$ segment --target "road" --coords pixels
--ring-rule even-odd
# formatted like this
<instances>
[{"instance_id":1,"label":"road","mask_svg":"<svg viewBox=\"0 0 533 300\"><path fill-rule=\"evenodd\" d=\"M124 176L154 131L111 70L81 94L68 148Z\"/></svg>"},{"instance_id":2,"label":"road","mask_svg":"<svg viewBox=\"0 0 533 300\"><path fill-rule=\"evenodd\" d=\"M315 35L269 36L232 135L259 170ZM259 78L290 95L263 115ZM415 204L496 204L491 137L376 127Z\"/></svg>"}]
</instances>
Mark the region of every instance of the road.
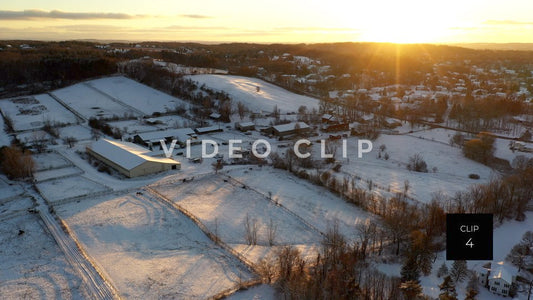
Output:
<instances>
[{"instance_id":1,"label":"road","mask_svg":"<svg viewBox=\"0 0 533 300\"><path fill-rule=\"evenodd\" d=\"M56 241L62 251L69 262L78 273L85 284L88 293L89 293L96 299L108 300L115 299L119 299L118 293L115 289L101 274L90 261L88 257L84 254L72 237L65 233L59 223L49 211L48 206L40 195L34 195L33 196L37 200L38 206L36 207L43 222L50 233Z\"/></svg>"}]
</instances>

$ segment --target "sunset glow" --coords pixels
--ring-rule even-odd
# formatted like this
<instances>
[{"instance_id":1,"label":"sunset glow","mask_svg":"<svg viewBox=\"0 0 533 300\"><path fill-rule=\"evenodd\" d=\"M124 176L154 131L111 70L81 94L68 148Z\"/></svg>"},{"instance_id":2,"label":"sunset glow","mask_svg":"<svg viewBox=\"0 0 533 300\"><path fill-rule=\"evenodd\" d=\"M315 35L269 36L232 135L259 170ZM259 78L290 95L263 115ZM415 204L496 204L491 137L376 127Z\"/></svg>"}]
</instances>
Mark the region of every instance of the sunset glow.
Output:
<instances>
[{"instance_id":1,"label":"sunset glow","mask_svg":"<svg viewBox=\"0 0 533 300\"><path fill-rule=\"evenodd\" d=\"M227 1L112 1L71 2L60 0L45 1L12 1L3 4L0 13L0 39L34 39L51 40L74 39L191 41L220 42L316 42L369 41L407 43L504 42L533 42L533 23L527 13L533 11L533 2L524 0L503 1L450 1L439 3L418 0L398 1L381 0L370 3L334 0L330 1L284 1L274 0L267 3L263 2L235 0Z\"/></svg>"}]
</instances>

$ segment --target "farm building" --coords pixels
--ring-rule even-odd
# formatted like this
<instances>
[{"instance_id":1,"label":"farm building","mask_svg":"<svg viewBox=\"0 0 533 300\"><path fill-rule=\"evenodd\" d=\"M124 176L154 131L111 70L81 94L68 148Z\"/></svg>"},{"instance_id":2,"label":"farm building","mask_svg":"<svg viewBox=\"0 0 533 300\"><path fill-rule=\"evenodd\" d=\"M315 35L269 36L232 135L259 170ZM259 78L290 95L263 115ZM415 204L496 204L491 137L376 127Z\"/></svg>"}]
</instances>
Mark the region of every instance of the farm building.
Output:
<instances>
[{"instance_id":1,"label":"farm building","mask_svg":"<svg viewBox=\"0 0 533 300\"><path fill-rule=\"evenodd\" d=\"M197 128L196 127L195 132L200 135L202 134L205 134L217 132L221 132L224 130L219 126L211 126L209 127L205 127Z\"/></svg>"},{"instance_id":2,"label":"farm building","mask_svg":"<svg viewBox=\"0 0 533 300\"><path fill-rule=\"evenodd\" d=\"M180 163L172 159L168 158L154 157L150 156L151 151L142 147L132 143L105 139L100 139L87 148L87 153L119 172L128 177L136 177L174 169L181 169Z\"/></svg>"},{"instance_id":3,"label":"farm building","mask_svg":"<svg viewBox=\"0 0 533 300\"><path fill-rule=\"evenodd\" d=\"M221 114L214 112L210 114L209 117L214 120L220 120L221 118Z\"/></svg>"},{"instance_id":4,"label":"farm building","mask_svg":"<svg viewBox=\"0 0 533 300\"><path fill-rule=\"evenodd\" d=\"M302 122L293 122L291 123L273 126L265 130L263 130L267 133L272 134L279 137L284 137L297 134L301 134L309 132L311 129L306 123Z\"/></svg>"},{"instance_id":5,"label":"farm building","mask_svg":"<svg viewBox=\"0 0 533 300\"><path fill-rule=\"evenodd\" d=\"M175 138L180 144L184 144L187 140L195 138L195 132L190 128L181 128L179 129L174 129L159 131L140 133L133 137L134 142L148 147L152 147L154 145L160 145L160 140L165 140L165 142L170 142Z\"/></svg>"},{"instance_id":6,"label":"farm building","mask_svg":"<svg viewBox=\"0 0 533 300\"><path fill-rule=\"evenodd\" d=\"M239 123L241 122L236 122L235 124L235 128L243 132L249 131L250 130L254 130L255 128L255 124L252 122L245 122Z\"/></svg>"}]
</instances>

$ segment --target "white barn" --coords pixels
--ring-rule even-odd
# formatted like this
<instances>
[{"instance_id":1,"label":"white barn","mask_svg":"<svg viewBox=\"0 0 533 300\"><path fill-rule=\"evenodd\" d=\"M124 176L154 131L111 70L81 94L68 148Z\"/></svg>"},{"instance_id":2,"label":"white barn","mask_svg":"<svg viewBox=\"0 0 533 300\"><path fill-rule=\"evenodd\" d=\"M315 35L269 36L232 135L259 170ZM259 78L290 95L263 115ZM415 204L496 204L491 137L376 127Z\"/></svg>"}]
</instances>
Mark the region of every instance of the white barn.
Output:
<instances>
[{"instance_id":1,"label":"white barn","mask_svg":"<svg viewBox=\"0 0 533 300\"><path fill-rule=\"evenodd\" d=\"M111 167L127 177L136 177L174 169L182 168L179 162L169 158L151 156L151 151L142 147L132 143L105 139L100 139L87 148L87 153Z\"/></svg>"}]
</instances>

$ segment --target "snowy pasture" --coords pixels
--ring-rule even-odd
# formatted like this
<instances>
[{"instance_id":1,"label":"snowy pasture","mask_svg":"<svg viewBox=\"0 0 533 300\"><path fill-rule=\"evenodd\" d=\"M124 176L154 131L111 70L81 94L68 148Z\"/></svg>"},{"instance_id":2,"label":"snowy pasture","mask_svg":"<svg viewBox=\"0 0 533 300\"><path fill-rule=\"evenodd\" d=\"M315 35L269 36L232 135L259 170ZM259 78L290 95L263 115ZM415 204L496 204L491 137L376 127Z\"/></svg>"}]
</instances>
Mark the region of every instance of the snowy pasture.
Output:
<instances>
[{"instance_id":1,"label":"snowy pasture","mask_svg":"<svg viewBox=\"0 0 533 300\"><path fill-rule=\"evenodd\" d=\"M435 142L440 142L448 145L450 140L457 131L446 129L440 128L431 129L422 131L418 131L409 135L416 137L423 138ZM495 149L494 156L507 160L511 163L516 156L523 155L529 158L533 158L533 153L529 153L517 151L512 151L509 147L510 140L496 138L494 143ZM528 147L533 147L533 143L523 143ZM469 134L465 134L466 137L471 137Z\"/></svg>"},{"instance_id":2,"label":"snowy pasture","mask_svg":"<svg viewBox=\"0 0 533 300\"><path fill-rule=\"evenodd\" d=\"M373 151L363 154L362 158L358 158L358 148L357 139L347 138L347 158L342 158L342 149L341 142L337 143L336 159L342 162L342 167L339 173L332 173L340 178L347 176L357 176L364 180L358 183L363 187L367 187L370 179L374 186L374 191L389 193L403 192L405 180L409 182L408 196L422 202L429 202L435 192L441 192L452 196L455 192L465 190L472 184L486 182L496 175L489 167L465 158L460 149L435 141L431 141L406 135L382 135L373 142ZM427 164L428 173L409 171L406 167L410 157L417 153L421 155ZM313 155L318 158L320 154L320 141L313 144ZM479 174L480 179L476 180L468 178L471 173ZM385 145L385 150L379 159L379 149L381 145ZM388 161L384 157L385 151L389 156Z\"/></svg>"},{"instance_id":3,"label":"snowy pasture","mask_svg":"<svg viewBox=\"0 0 533 300\"><path fill-rule=\"evenodd\" d=\"M101 93L87 85L87 83L80 83L61 89L52 92L53 95L58 98L71 108L86 118L95 117L112 118L110 117L117 116L121 117L125 114L138 115L134 110L114 101L106 95Z\"/></svg>"},{"instance_id":4,"label":"snowy pasture","mask_svg":"<svg viewBox=\"0 0 533 300\"><path fill-rule=\"evenodd\" d=\"M46 170L66 167L72 165L69 161L59 154L52 152L46 153L35 154L32 156L36 164L36 171L38 172Z\"/></svg>"},{"instance_id":5,"label":"snowy pasture","mask_svg":"<svg viewBox=\"0 0 533 300\"><path fill-rule=\"evenodd\" d=\"M0 175L0 202L3 202L4 200L11 199L23 193L24 192L23 188L19 185L10 183L7 178L3 175Z\"/></svg>"},{"instance_id":6,"label":"snowy pasture","mask_svg":"<svg viewBox=\"0 0 533 300\"><path fill-rule=\"evenodd\" d=\"M218 247L187 217L157 200L138 193L133 193L120 196L109 196L97 199L87 199L79 203L71 203L57 207L57 212L74 232L86 250L117 288L121 296L126 299L205 299L227 289L233 288L240 281L250 280L253 276L243 264Z\"/></svg>"},{"instance_id":7,"label":"snowy pasture","mask_svg":"<svg viewBox=\"0 0 533 300\"><path fill-rule=\"evenodd\" d=\"M109 190L109 188L99 183L90 180L82 176L71 176L67 177L44 181L37 184L37 186L41 194L50 202L55 202L69 198L79 197Z\"/></svg>"},{"instance_id":8,"label":"snowy pasture","mask_svg":"<svg viewBox=\"0 0 533 300\"><path fill-rule=\"evenodd\" d=\"M10 118L13 122L14 131L19 131L37 129L43 127L46 121L55 122L66 124L73 124L77 122L75 115L70 112L60 104L47 94L39 94L39 95L15 97L16 98L4 99L0 100L0 110L2 110L3 115Z\"/></svg>"},{"instance_id":9,"label":"snowy pasture","mask_svg":"<svg viewBox=\"0 0 533 300\"><path fill-rule=\"evenodd\" d=\"M314 108L318 109L319 102L317 99L296 94L274 85L259 79L246 77L225 75L195 75L189 77L200 85L205 84L207 87L215 90L224 91L230 95L234 103L241 102L252 111L257 112L261 111L270 113L276 105L280 109L282 113L293 112L297 112L300 106L305 106L310 110ZM257 89L259 86L259 92Z\"/></svg>"},{"instance_id":10,"label":"snowy pasture","mask_svg":"<svg viewBox=\"0 0 533 300\"><path fill-rule=\"evenodd\" d=\"M317 245L322 240L319 232L310 227L299 218L272 202L263 195L249 189L238 183L213 174L202 177L185 183L160 185L155 187L157 191L187 210L200 220L211 232L216 234L223 241L243 254L252 261L256 261L268 254L272 249L268 239L268 229L271 223L276 228L276 232L273 245L289 245L301 246L304 252ZM249 246L246 237L245 223L247 215L251 224L255 223L257 227L257 246Z\"/></svg>"},{"instance_id":11,"label":"snowy pasture","mask_svg":"<svg viewBox=\"0 0 533 300\"><path fill-rule=\"evenodd\" d=\"M339 230L347 239L355 239L356 225L370 220L375 221L370 214L362 210L333 194L326 189L315 185L307 181L300 179L288 172L268 167L259 168L255 167L251 170L236 170L228 172L230 176L266 195L271 194L273 199L301 217L306 220L312 220L312 224L321 231L325 232L337 222Z\"/></svg>"},{"instance_id":12,"label":"snowy pasture","mask_svg":"<svg viewBox=\"0 0 533 300\"><path fill-rule=\"evenodd\" d=\"M39 217L27 212L23 215L19 215L13 218L5 219L0 215L0 245L0 294L2 299L80 299L89 297L82 286L82 281L68 262L52 237L41 227Z\"/></svg>"},{"instance_id":13,"label":"snowy pasture","mask_svg":"<svg viewBox=\"0 0 533 300\"><path fill-rule=\"evenodd\" d=\"M122 76L117 76L113 77L110 77L88 81L87 84L120 101L148 115L150 115L156 112L165 112L169 110L174 110L178 105L186 108L190 105L182 100Z\"/></svg>"}]
</instances>

